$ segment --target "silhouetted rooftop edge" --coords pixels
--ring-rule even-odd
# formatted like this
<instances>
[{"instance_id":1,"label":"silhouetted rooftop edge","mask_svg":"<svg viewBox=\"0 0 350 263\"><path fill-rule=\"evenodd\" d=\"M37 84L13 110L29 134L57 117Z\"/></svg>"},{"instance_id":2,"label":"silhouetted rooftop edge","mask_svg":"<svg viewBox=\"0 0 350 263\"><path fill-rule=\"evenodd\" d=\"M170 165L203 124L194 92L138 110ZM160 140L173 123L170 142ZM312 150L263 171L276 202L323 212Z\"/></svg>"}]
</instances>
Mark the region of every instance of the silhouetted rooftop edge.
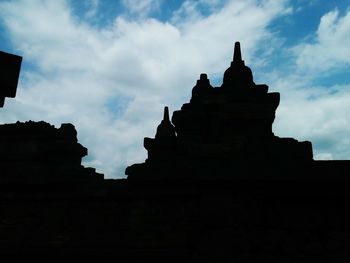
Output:
<instances>
[{"instance_id":1,"label":"silhouetted rooftop edge","mask_svg":"<svg viewBox=\"0 0 350 263\"><path fill-rule=\"evenodd\" d=\"M14 98L16 94L21 65L22 57L0 51L0 107L3 107L4 103L5 97L9 97Z\"/></svg>"}]
</instances>

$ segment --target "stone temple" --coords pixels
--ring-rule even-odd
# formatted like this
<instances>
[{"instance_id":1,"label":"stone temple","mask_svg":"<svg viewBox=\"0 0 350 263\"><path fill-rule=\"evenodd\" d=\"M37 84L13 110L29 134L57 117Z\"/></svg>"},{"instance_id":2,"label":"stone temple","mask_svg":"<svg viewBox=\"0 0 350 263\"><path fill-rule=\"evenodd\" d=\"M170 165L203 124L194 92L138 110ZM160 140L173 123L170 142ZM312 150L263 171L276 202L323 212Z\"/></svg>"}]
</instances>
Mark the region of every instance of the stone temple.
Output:
<instances>
[{"instance_id":1,"label":"stone temple","mask_svg":"<svg viewBox=\"0 0 350 263\"><path fill-rule=\"evenodd\" d=\"M272 130L272 126L280 99L279 93L269 93L267 84L254 84L252 71L245 64L241 57L240 43L238 41L235 45L233 60L229 68L225 71L221 87L212 87L206 74L202 74L192 90L192 97L189 103L184 104L180 110L174 112L171 123L169 118L168 107L164 108L164 118L159 125L154 139L144 138L144 146L148 152L148 158L144 164L137 164L127 168L126 173L130 179L149 179L149 177L156 177L169 180L176 179L180 176L217 179L217 175L232 178L231 170L243 163L250 167L252 163L264 166L274 164L283 164L284 168L313 161L312 146L310 142L299 142L292 138L282 138L275 136ZM211 169L220 170L220 175L213 174ZM145 172L149 176L144 176Z\"/></svg>"},{"instance_id":2,"label":"stone temple","mask_svg":"<svg viewBox=\"0 0 350 263\"><path fill-rule=\"evenodd\" d=\"M318 161L313 159L312 146L308 141L300 142L292 138L280 138L273 133L272 126L280 100L279 93L269 92L266 84L255 84L252 72L242 59L240 44L236 42L232 63L224 73L222 86L212 87L206 74L202 74L193 89L191 99L170 117L168 107L164 107L164 116L156 130L155 138L145 138L143 144L149 155L144 163L134 164L126 168L127 179L106 180L92 168L86 168L81 165L81 158L87 154L87 149L78 143L74 126L70 124L64 124L58 129L45 122L32 122L0 125L0 257L6 259L40 259L61 261L68 259L93 259L97 261L146 262L350 262L350 217L348 211L350 200L350 160ZM0 95L7 96L5 82L0 79ZM16 87L16 72L11 82Z\"/></svg>"}]
</instances>

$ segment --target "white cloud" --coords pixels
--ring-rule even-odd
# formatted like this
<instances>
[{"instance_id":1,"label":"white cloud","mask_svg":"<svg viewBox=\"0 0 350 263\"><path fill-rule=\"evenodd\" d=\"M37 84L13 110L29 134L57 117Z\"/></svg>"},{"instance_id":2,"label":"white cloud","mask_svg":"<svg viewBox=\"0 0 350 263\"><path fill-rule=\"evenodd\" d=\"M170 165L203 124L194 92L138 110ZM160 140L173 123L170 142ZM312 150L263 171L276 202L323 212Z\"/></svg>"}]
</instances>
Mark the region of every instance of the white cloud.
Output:
<instances>
[{"instance_id":1,"label":"white cloud","mask_svg":"<svg viewBox=\"0 0 350 263\"><path fill-rule=\"evenodd\" d=\"M301 141L307 140L312 142L315 159L350 159L350 110L349 106L350 96L350 85L333 85L326 87L313 85L311 81L298 74L292 73L287 75L282 72L275 73L265 76L267 82L273 88L270 90L280 92L281 97L281 101L276 113L276 118L273 126L273 130L276 135L282 137L292 137Z\"/></svg>"},{"instance_id":2,"label":"white cloud","mask_svg":"<svg viewBox=\"0 0 350 263\"><path fill-rule=\"evenodd\" d=\"M77 127L79 141L89 149L89 156L85 162L95 167L107 177L122 177L126 166L145 159L146 153L142 146L143 136L153 136L162 115L163 106L167 105L173 110L179 109L181 105L189 100L191 89L200 73L207 72L210 77L220 77L231 61L233 43L238 40L242 41L243 54L246 61L250 61L257 47L274 36L267 28L273 19L285 13L288 8L284 1L231 1L208 16L189 18L192 14L186 14L181 23L162 22L146 18L133 21L121 16L116 18L112 25L96 28L74 16L67 1L19 0L0 3L0 14L9 33L11 40L24 58L24 63L29 62L35 66L22 71L16 99L7 101L0 117L2 121L11 122L18 120L45 120L57 126L63 122L71 122Z\"/></svg>"},{"instance_id":3,"label":"white cloud","mask_svg":"<svg viewBox=\"0 0 350 263\"><path fill-rule=\"evenodd\" d=\"M141 17L145 17L151 13L151 12L159 10L161 2L161 0L144 0L140 1L128 0L122 0L123 5L133 14L139 15Z\"/></svg>"},{"instance_id":4,"label":"white cloud","mask_svg":"<svg viewBox=\"0 0 350 263\"><path fill-rule=\"evenodd\" d=\"M350 42L350 9L341 17L338 10L334 10L322 16L313 43L303 42L293 48L295 56L295 65L289 68L288 74L282 71L265 76L273 88L281 93L281 104L278 109L274 129L278 135L313 141L315 159L350 159L350 111L349 107L350 95L350 85L346 84L341 85L337 83L338 79L331 74L347 71L350 64L350 54L349 50ZM315 80L326 76L332 80L329 85L317 85Z\"/></svg>"},{"instance_id":5,"label":"white cloud","mask_svg":"<svg viewBox=\"0 0 350 263\"><path fill-rule=\"evenodd\" d=\"M91 18L95 16L97 14L99 6L99 0L90 0L84 3L87 5L88 9L86 13L85 14L86 18Z\"/></svg>"},{"instance_id":6,"label":"white cloud","mask_svg":"<svg viewBox=\"0 0 350 263\"><path fill-rule=\"evenodd\" d=\"M315 36L314 43L302 43L295 48L295 51L298 57L297 60L297 64L301 71L305 71L315 73L315 74L339 67L350 66L350 9L342 16L340 15L338 10L336 9L325 14L321 19Z\"/></svg>"}]
</instances>

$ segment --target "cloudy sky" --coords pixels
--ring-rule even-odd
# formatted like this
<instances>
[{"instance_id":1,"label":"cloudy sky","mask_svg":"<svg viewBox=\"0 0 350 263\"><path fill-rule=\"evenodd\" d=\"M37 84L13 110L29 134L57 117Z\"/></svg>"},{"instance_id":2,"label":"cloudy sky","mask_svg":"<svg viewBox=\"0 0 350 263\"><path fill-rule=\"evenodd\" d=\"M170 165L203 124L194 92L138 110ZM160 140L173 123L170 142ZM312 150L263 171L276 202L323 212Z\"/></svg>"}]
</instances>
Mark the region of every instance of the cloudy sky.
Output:
<instances>
[{"instance_id":1,"label":"cloudy sky","mask_svg":"<svg viewBox=\"0 0 350 263\"><path fill-rule=\"evenodd\" d=\"M153 137L163 113L163 106L168 105L171 112L180 108L182 104L189 101L192 88L201 73L207 73L213 85L221 85L223 72L230 65L234 41L240 41L245 62L253 71L255 83L266 83L270 89L281 93L281 101L273 128L275 135L313 141L314 159L350 159L350 2L346 0L201 0L194 1L160 0L0 0L0 50L24 56L16 99L7 99L0 115L0 122L35 121L45 120L58 127L61 123L72 122L77 128L79 142L89 149L89 156L84 158L84 165L94 167L108 178L123 178L125 167L146 158L146 152L142 146L144 137Z\"/></svg>"}]
</instances>

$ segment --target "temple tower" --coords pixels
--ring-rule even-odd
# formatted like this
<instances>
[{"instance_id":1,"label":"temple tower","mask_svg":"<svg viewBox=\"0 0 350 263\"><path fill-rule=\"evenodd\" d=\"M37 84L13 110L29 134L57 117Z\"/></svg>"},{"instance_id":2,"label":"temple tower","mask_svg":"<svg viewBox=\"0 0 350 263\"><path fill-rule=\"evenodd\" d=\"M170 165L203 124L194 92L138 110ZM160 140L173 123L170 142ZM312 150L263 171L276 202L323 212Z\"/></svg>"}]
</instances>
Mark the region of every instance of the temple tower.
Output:
<instances>
[{"instance_id":1,"label":"temple tower","mask_svg":"<svg viewBox=\"0 0 350 263\"><path fill-rule=\"evenodd\" d=\"M160 167L168 171L174 167L183 167L184 170L177 171L178 175L205 165L211 167L228 163L237 164L247 163L251 165L255 163L276 162L280 163L291 162L301 162L313 160L311 142L299 142L292 138L278 138L272 131L272 127L275 117L275 113L280 101L280 94L276 92L269 93L267 84L254 84L252 70L244 64L241 53L240 43L236 42L234 48L234 56L229 68L224 73L222 86L212 87L206 74L202 73L192 91L192 97L189 103L185 103L180 110L174 111L171 121L169 120L168 107L164 111L164 117L157 129L155 139L145 138L144 145L148 152L148 158L146 163L133 165L126 169L126 175L138 176L156 174L155 170L159 171ZM200 171L202 177L210 169Z\"/></svg>"}]
</instances>

